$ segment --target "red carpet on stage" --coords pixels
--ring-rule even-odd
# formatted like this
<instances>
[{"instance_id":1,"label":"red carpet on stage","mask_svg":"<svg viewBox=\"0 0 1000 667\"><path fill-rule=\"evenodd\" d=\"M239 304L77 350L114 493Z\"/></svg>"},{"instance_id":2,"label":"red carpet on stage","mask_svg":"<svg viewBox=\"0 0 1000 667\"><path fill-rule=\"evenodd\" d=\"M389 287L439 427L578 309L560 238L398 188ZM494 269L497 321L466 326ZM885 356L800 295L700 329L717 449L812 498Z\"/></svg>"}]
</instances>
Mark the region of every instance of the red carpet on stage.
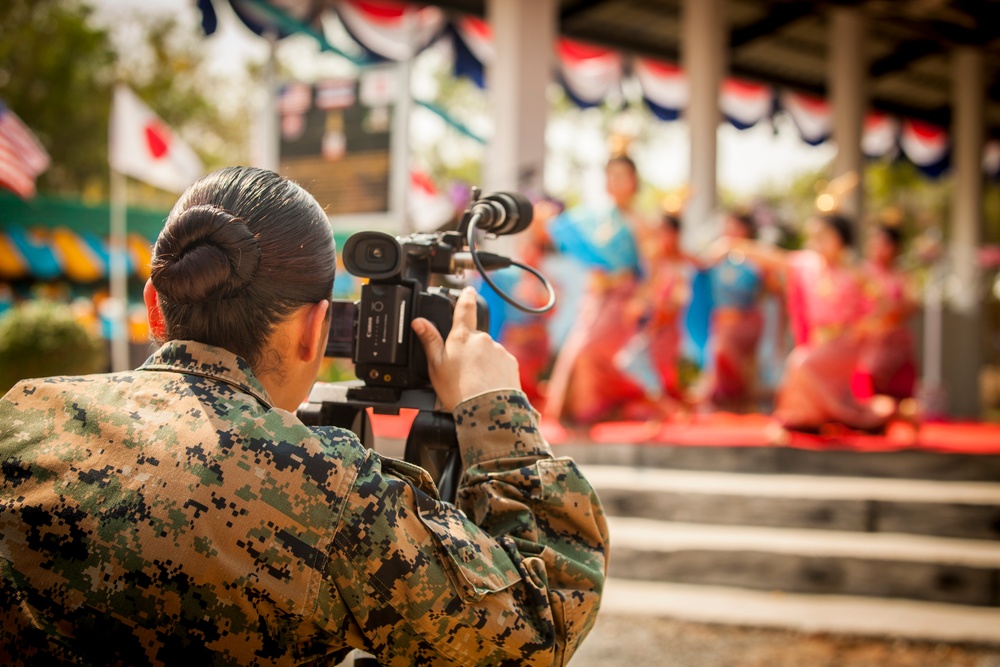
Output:
<instances>
[{"instance_id":1,"label":"red carpet on stage","mask_svg":"<svg viewBox=\"0 0 1000 667\"><path fill-rule=\"evenodd\" d=\"M567 443L636 444L685 446L754 447L774 446L772 419L766 415L715 414L694 416L687 421L661 423L651 422L614 422L600 423L588 428L568 429L557 423L543 420L542 429L547 440L554 445ZM940 452L974 454L1000 454L1000 424L930 422L917 426L903 422L893 422L884 435L871 435L842 430L819 435L792 433L785 446L807 449L834 449L881 452L915 449ZM416 411L402 410L399 416L373 415L373 429L377 437L405 440Z\"/></svg>"}]
</instances>

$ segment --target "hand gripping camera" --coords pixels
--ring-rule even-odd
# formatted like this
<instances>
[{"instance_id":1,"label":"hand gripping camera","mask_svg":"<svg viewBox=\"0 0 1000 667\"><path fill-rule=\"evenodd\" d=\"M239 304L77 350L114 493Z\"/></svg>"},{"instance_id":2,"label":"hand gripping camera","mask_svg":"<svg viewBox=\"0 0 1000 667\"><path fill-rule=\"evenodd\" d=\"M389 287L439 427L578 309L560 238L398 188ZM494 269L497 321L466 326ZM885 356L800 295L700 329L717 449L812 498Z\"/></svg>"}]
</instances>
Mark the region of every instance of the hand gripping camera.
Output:
<instances>
[{"instance_id":1,"label":"hand gripping camera","mask_svg":"<svg viewBox=\"0 0 1000 667\"><path fill-rule=\"evenodd\" d=\"M367 408L379 414L398 414L401 407L419 410L409 433L403 458L428 470L438 483L442 498L453 500L461 470L452 415L435 410L436 397L430 386L425 351L410 326L416 316L430 320L445 339L451 329L458 290L430 285L432 275L456 275L467 269L476 269L485 281L504 300L522 311L539 314L552 308L556 296L548 280L533 267L500 255L477 250L476 236L484 233L496 236L517 233L527 228L532 221L532 204L519 193L495 193L482 198L474 188L472 204L464 211L458 231L396 237L376 231L354 233L346 242L342 254L345 267L353 275L368 279L357 302L335 301L326 356L353 359L358 383L317 383L298 415L306 424L339 426L352 429L367 447L374 444ZM538 277L549 293L548 303L538 309L518 302L496 286L487 271L514 265ZM488 330L489 312L481 295L478 299L477 320L479 330ZM490 369L470 369L470 372L486 372Z\"/></svg>"}]
</instances>

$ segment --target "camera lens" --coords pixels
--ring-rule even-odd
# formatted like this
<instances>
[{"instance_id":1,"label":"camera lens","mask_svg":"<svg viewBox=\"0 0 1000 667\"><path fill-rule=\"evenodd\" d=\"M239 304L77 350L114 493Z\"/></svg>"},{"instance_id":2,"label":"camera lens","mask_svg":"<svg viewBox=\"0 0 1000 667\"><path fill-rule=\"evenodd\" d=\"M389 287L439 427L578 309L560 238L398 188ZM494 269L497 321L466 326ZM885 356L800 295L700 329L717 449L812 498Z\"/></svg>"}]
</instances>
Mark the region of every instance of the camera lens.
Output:
<instances>
[{"instance_id":1,"label":"camera lens","mask_svg":"<svg viewBox=\"0 0 1000 667\"><path fill-rule=\"evenodd\" d=\"M401 248L395 237L381 232L360 232L351 236L344 245L343 254L344 265L351 274L372 279L386 279L391 278L400 272L402 261L402 253Z\"/></svg>"}]
</instances>

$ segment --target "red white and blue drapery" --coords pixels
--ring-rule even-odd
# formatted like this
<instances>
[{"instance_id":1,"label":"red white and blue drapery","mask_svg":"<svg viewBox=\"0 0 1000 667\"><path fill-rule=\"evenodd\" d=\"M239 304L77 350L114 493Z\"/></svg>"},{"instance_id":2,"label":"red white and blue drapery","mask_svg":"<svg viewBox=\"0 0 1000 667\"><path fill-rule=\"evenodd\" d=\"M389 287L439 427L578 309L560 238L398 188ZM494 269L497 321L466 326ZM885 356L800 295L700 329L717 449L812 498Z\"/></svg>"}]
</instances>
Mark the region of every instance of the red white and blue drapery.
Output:
<instances>
[{"instance_id":1,"label":"red white and blue drapery","mask_svg":"<svg viewBox=\"0 0 1000 667\"><path fill-rule=\"evenodd\" d=\"M452 40L455 75L468 77L481 87L485 86L484 69L497 56L489 23L479 18L448 16L437 7L408 4L397 0L336 0L332 7L344 28L365 54L368 61L400 60L418 53L443 37ZM666 121L678 120L687 107L690 94L685 72L676 64L640 57L626 58L618 51L559 37L554 45L556 76L570 100L583 109L599 105L610 96L620 96L624 77L635 77L644 103L656 117ZM788 115L803 141L815 146L829 140L833 126L829 101L812 95L778 89L768 85L729 78L720 87L719 105L724 118L739 130L749 128L781 111ZM871 158L906 158L931 177L947 171L950 160L950 141L946 130L926 123L872 112L865 119L862 143L863 154ZM318 16L324 3L317 0L229 0L242 20L259 33L274 7L305 23L319 23ZM1000 145L990 144L984 154L984 171L1000 178ZM198 0L203 11L213 0ZM283 23L279 30L283 35L288 26Z\"/></svg>"}]
</instances>

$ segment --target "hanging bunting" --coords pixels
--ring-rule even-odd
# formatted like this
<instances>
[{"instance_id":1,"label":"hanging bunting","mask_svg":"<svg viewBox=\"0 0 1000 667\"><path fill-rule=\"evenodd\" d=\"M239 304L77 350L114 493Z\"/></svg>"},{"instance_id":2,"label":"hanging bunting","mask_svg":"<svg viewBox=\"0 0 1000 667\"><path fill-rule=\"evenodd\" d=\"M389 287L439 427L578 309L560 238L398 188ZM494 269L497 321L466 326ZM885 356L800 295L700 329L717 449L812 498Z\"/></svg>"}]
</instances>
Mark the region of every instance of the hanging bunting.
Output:
<instances>
[{"instance_id":1,"label":"hanging bunting","mask_svg":"<svg viewBox=\"0 0 1000 667\"><path fill-rule=\"evenodd\" d=\"M450 23L449 30L452 36L455 54L454 73L456 77L468 76L480 89L485 88L485 66L493 61L495 54L492 30L486 21L477 17L470 17L466 16Z\"/></svg>"},{"instance_id":2,"label":"hanging bunting","mask_svg":"<svg viewBox=\"0 0 1000 667\"><path fill-rule=\"evenodd\" d=\"M869 158L894 157L898 152L899 123L896 119L884 113L878 112L869 112L865 118L861 143L862 153Z\"/></svg>"},{"instance_id":3,"label":"hanging bunting","mask_svg":"<svg viewBox=\"0 0 1000 667\"><path fill-rule=\"evenodd\" d=\"M633 70L642 88L644 101L653 114L662 120L669 121L677 120L683 110L687 107L690 97L690 90L686 75L681 68L674 64L638 57L634 59Z\"/></svg>"},{"instance_id":4,"label":"hanging bunting","mask_svg":"<svg viewBox=\"0 0 1000 667\"><path fill-rule=\"evenodd\" d=\"M319 0L229 0L231 6L237 16L246 27L256 34L262 36L272 33L281 39L299 31L297 24L309 25L313 23L322 9L323 3ZM199 0L198 5L202 12L202 26L207 36L213 33L217 23L214 9L208 0Z\"/></svg>"},{"instance_id":5,"label":"hanging bunting","mask_svg":"<svg viewBox=\"0 0 1000 667\"><path fill-rule=\"evenodd\" d=\"M918 120L904 120L900 137L900 146L905 156L925 174L934 178L941 176L949 168L950 158L950 145L947 132L941 128Z\"/></svg>"},{"instance_id":6,"label":"hanging bunting","mask_svg":"<svg viewBox=\"0 0 1000 667\"><path fill-rule=\"evenodd\" d=\"M565 38L559 38L556 48L559 78L571 100L582 109L600 105L613 91L620 88L623 70L621 55L616 51L579 42Z\"/></svg>"},{"instance_id":7,"label":"hanging bunting","mask_svg":"<svg viewBox=\"0 0 1000 667\"><path fill-rule=\"evenodd\" d=\"M339 0L334 6L346 30L359 45L378 59L398 61L407 59L422 51L441 35L445 27L445 15L439 8L432 6L421 7L391 0Z\"/></svg>"},{"instance_id":8,"label":"hanging bunting","mask_svg":"<svg viewBox=\"0 0 1000 667\"><path fill-rule=\"evenodd\" d=\"M797 128L802 139L807 143L814 146L821 144L830 137L832 130L832 115L830 105L826 100L815 96L789 91L783 91L780 96L780 105L789 114Z\"/></svg>"},{"instance_id":9,"label":"hanging bunting","mask_svg":"<svg viewBox=\"0 0 1000 667\"><path fill-rule=\"evenodd\" d=\"M720 94L720 108L723 115L733 126L740 130L748 129L772 114L774 106L773 94L770 86L728 78L723 82Z\"/></svg>"}]
</instances>

